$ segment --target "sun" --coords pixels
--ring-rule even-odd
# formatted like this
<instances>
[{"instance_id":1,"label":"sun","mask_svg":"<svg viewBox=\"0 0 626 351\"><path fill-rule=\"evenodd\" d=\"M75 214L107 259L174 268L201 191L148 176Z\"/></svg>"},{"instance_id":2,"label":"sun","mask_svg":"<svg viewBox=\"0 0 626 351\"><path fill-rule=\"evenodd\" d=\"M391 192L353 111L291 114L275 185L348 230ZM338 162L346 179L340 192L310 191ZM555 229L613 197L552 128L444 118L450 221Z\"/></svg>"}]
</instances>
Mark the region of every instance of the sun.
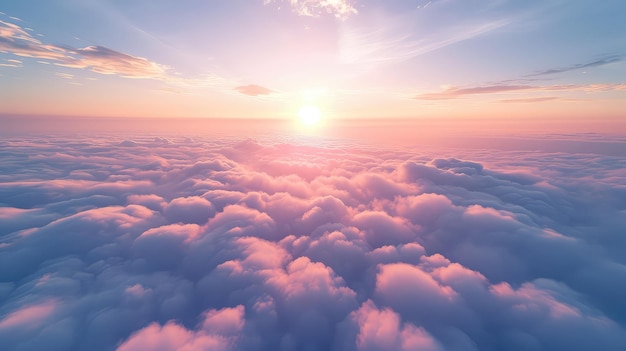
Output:
<instances>
[{"instance_id":1,"label":"sun","mask_svg":"<svg viewBox=\"0 0 626 351\"><path fill-rule=\"evenodd\" d=\"M310 126L316 125L321 119L321 113L319 109L315 106L311 105L306 105L301 107L298 113L298 116L303 124Z\"/></svg>"}]
</instances>

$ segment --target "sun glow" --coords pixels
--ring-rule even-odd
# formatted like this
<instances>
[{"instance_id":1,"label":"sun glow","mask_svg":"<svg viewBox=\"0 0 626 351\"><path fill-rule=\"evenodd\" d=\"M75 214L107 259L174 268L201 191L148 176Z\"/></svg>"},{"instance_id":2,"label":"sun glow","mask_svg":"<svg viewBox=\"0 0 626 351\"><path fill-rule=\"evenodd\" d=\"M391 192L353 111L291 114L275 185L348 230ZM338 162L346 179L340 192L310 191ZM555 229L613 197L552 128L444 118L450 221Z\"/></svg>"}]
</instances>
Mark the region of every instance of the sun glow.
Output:
<instances>
[{"instance_id":1,"label":"sun glow","mask_svg":"<svg viewBox=\"0 0 626 351\"><path fill-rule=\"evenodd\" d=\"M321 113L319 109L315 106L309 105L301 107L298 113L301 122L306 125L311 126L316 125L320 121L321 117Z\"/></svg>"}]
</instances>

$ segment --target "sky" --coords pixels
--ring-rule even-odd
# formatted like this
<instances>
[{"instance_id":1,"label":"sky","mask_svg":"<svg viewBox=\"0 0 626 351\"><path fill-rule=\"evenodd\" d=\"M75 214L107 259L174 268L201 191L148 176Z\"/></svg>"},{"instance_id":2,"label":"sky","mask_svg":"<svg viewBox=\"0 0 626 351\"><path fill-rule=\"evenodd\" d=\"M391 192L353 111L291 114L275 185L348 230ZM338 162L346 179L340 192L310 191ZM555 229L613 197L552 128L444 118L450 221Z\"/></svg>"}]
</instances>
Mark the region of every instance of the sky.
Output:
<instances>
[{"instance_id":1,"label":"sky","mask_svg":"<svg viewBox=\"0 0 626 351\"><path fill-rule=\"evenodd\" d=\"M626 2L622 0L401 0L0 0L0 351L205 351L552 351L625 350L626 341L626 40Z\"/></svg>"},{"instance_id":2,"label":"sky","mask_svg":"<svg viewBox=\"0 0 626 351\"><path fill-rule=\"evenodd\" d=\"M438 118L510 120L612 121L621 124L626 110L626 22L622 20L626 5L622 0L539 0L521 1L499 0L387 0L196 0L182 1L156 0L7 0L0 3L0 115L13 116L190 117L232 118L293 118L304 105L316 106L325 120L375 118Z\"/></svg>"}]
</instances>

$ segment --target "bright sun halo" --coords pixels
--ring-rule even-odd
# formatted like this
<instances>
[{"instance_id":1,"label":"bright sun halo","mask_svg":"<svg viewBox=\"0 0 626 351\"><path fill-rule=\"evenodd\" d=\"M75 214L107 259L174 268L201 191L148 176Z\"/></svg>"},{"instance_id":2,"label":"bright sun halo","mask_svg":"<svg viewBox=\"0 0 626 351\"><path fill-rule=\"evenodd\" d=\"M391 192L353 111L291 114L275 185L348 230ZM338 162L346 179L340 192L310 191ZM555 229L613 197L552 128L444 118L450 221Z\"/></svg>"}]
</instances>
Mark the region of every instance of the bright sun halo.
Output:
<instances>
[{"instance_id":1,"label":"bright sun halo","mask_svg":"<svg viewBox=\"0 0 626 351\"><path fill-rule=\"evenodd\" d=\"M321 117L321 113L319 109L315 106L309 105L305 105L299 110L298 115L302 123L309 126L315 125L319 122Z\"/></svg>"}]
</instances>

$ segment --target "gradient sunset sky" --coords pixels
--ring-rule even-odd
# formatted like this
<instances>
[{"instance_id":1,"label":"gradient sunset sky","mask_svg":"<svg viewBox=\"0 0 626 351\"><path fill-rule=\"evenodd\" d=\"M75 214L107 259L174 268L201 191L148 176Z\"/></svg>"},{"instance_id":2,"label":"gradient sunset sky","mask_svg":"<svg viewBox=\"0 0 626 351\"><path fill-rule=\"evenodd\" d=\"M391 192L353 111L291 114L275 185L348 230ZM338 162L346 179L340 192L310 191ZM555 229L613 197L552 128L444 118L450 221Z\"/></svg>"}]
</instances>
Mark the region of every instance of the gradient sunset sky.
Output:
<instances>
[{"instance_id":1,"label":"gradient sunset sky","mask_svg":"<svg viewBox=\"0 0 626 351\"><path fill-rule=\"evenodd\" d=\"M0 3L0 115L24 115L176 117L229 117L292 118L303 105L318 106L324 118L406 118L439 117L478 118L565 118L581 120L620 119L626 110L626 20L626 1L539 0L521 1L499 0L400 0L384 1L362 0L205 0L201 1L127 0L11 0Z\"/></svg>"},{"instance_id":2,"label":"gradient sunset sky","mask_svg":"<svg viewBox=\"0 0 626 351\"><path fill-rule=\"evenodd\" d=\"M0 351L538 351L626 351L626 8L624 0L0 0Z\"/></svg>"}]
</instances>

